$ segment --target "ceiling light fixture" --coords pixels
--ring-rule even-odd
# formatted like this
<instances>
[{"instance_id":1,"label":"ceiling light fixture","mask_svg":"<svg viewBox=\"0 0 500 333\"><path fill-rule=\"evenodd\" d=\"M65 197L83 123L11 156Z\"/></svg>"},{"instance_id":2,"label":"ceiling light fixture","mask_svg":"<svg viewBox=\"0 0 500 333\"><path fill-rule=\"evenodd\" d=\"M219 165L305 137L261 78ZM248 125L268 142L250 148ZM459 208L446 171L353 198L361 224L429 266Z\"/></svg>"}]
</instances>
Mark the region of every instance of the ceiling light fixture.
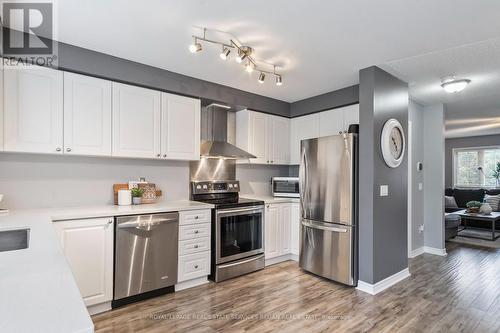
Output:
<instances>
[{"instance_id":1,"label":"ceiling light fixture","mask_svg":"<svg viewBox=\"0 0 500 333\"><path fill-rule=\"evenodd\" d=\"M253 48L243 45L238 41L234 39L230 39L228 43L206 38L207 29L203 27L203 37L195 35L191 36L194 38L194 43L189 48L190 52L196 53L202 50L202 45L199 41L220 45L222 48L220 55L221 60L227 60L232 49L235 49L237 54L234 60L238 63L242 63L245 61L244 65L245 69L248 73L252 73L255 69L259 74L258 82L263 84L265 77L265 73L276 76L276 85L281 86L283 82L282 75L277 73L276 70L277 66L275 64L271 64L261 60L258 60L252 56L253 52ZM272 67L274 70L267 70L266 67ZM221 33L221 31L217 31L215 32Z\"/></svg>"},{"instance_id":2,"label":"ceiling light fixture","mask_svg":"<svg viewBox=\"0 0 500 333\"><path fill-rule=\"evenodd\" d=\"M265 73L261 72L259 75L258 82L262 84L263 82L264 84L265 77Z\"/></svg>"},{"instance_id":3,"label":"ceiling light fixture","mask_svg":"<svg viewBox=\"0 0 500 333\"><path fill-rule=\"evenodd\" d=\"M472 80L466 79L456 79L455 76L449 76L447 77L446 77L441 80L442 82L441 87L448 93L457 93L465 89L471 81Z\"/></svg>"},{"instance_id":4,"label":"ceiling light fixture","mask_svg":"<svg viewBox=\"0 0 500 333\"><path fill-rule=\"evenodd\" d=\"M229 48L223 46L222 53L221 51L220 57L222 60L226 60L228 57L231 51Z\"/></svg>"}]
</instances>

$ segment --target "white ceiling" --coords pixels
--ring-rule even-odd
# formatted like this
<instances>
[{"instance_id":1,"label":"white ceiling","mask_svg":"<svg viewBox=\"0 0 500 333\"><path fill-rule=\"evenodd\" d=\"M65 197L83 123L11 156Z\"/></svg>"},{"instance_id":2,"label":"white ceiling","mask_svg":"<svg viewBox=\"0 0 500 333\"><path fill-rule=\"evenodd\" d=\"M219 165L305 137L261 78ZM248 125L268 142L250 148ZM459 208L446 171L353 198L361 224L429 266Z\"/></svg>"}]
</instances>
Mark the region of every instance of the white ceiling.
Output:
<instances>
[{"instance_id":1,"label":"white ceiling","mask_svg":"<svg viewBox=\"0 0 500 333\"><path fill-rule=\"evenodd\" d=\"M58 39L64 42L240 89L290 102L313 96L358 83L358 71L362 68L394 60L445 49L500 36L500 1L440 0L352 0L348 1L300 0L262 0L246 1L224 0L171 1L161 0L137 1L109 0L58 0ZM218 58L219 48L206 47L206 52L193 55L186 50L195 31L193 25L229 32L243 43L255 47L256 57L281 65L284 76L284 86L278 87L267 80L263 85L257 83L256 72L251 79L234 61L226 64Z\"/></svg>"},{"instance_id":2,"label":"white ceiling","mask_svg":"<svg viewBox=\"0 0 500 333\"><path fill-rule=\"evenodd\" d=\"M497 38L436 52L390 62L380 66L388 71L408 82L410 87L410 96L422 105L446 104L446 137L460 137L495 134L500 134L500 38ZM466 78L472 81L464 91L454 94L448 94L441 87L441 77L453 74L458 78Z\"/></svg>"}]
</instances>

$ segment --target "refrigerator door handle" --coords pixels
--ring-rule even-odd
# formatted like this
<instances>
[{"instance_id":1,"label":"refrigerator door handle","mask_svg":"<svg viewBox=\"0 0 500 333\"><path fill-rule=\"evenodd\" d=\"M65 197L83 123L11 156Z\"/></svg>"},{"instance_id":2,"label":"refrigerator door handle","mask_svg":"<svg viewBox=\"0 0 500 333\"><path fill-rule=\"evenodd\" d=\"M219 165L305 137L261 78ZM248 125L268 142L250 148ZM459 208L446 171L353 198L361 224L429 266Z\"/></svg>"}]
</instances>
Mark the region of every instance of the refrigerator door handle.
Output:
<instances>
[{"instance_id":1,"label":"refrigerator door handle","mask_svg":"<svg viewBox=\"0 0 500 333\"><path fill-rule=\"evenodd\" d=\"M344 228L334 227L325 226L314 224L310 222L303 220L302 223L303 226L311 228L316 229L333 232L346 233L348 230Z\"/></svg>"}]
</instances>

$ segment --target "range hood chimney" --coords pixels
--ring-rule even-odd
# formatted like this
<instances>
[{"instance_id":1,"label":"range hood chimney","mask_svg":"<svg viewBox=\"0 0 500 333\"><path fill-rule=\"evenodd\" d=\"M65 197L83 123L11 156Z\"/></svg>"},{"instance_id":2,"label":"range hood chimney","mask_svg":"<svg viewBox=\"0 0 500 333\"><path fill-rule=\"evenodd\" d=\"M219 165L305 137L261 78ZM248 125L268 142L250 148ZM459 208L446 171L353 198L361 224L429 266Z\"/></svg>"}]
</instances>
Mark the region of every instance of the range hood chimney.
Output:
<instances>
[{"instance_id":1,"label":"range hood chimney","mask_svg":"<svg viewBox=\"0 0 500 333\"><path fill-rule=\"evenodd\" d=\"M202 114L201 121L202 134L203 141L201 142L200 153L201 157L214 158L247 159L257 157L227 142L227 123L229 106L213 103L206 107L205 114ZM203 135L203 130L206 130L206 135Z\"/></svg>"}]
</instances>

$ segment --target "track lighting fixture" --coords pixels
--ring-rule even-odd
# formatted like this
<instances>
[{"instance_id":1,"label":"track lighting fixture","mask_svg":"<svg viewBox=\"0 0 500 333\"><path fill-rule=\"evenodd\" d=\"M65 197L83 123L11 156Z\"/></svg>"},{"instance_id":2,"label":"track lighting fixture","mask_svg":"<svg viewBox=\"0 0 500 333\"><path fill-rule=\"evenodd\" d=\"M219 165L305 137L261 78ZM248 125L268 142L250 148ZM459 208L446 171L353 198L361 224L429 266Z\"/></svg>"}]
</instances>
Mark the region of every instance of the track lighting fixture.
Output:
<instances>
[{"instance_id":1,"label":"track lighting fixture","mask_svg":"<svg viewBox=\"0 0 500 333\"><path fill-rule=\"evenodd\" d=\"M282 80L282 76L280 75L276 75L276 84L277 86L281 86L283 84Z\"/></svg>"},{"instance_id":2,"label":"track lighting fixture","mask_svg":"<svg viewBox=\"0 0 500 333\"><path fill-rule=\"evenodd\" d=\"M222 53L221 51L220 57L222 60L226 60L228 57L230 53L231 52L229 48L223 46Z\"/></svg>"},{"instance_id":3,"label":"track lighting fixture","mask_svg":"<svg viewBox=\"0 0 500 333\"><path fill-rule=\"evenodd\" d=\"M197 38L194 38L194 43L189 46L189 51L192 53L196 53L202 50L202 46L201 43L198 42Z\"/></svg>"},{"instance_id":4,"label":"track lighting fixture","mask_svg":"<svg viewBox=\"0 0 500 333\"><path fill-rule=\"evenodd\" d=\"M258 82L262 84L263 82L264 84L265 77L265 73L261 72L259 75Z\"/></svg>"},{"instance_id":5,"label":"track lighting fixture","mask_svg":"<svg viewBox=\"0 0 500 333\"><path fill-rule=\"evenodd\" d=\"M209 39L206 37L207 29L203 27L203 36L193 35L194 42L189 47L189 51L192 53L196 53L202 51L202 44L199 42L204 42L221 45L222 49L219 55L222 60L227 60L233 48L236 54L235 59L236 63L243 63L246 71L251 74L255 70L259 72L258 83L264 83L266 73L275 76L276 81L276 85L281 86L283 82L281 74L276 73L276 65L268 63L264 61L255 59L252 55L253 51L253 48L243 45L234 39L230 39L228 43ZM266 70L266 67L272 67L274 70Z\"/></svg>"}]
</instances>

